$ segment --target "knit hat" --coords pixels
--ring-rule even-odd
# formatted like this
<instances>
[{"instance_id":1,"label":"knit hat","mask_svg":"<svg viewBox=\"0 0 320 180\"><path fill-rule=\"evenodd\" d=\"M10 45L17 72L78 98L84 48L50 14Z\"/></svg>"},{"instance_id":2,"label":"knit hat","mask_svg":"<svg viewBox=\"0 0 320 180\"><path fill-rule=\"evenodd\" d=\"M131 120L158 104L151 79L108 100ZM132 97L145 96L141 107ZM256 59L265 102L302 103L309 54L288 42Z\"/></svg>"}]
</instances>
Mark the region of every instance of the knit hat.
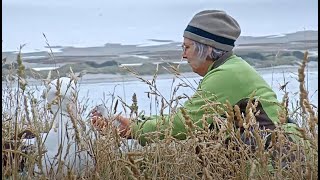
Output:
<instances>
[{"instance_id":1,"label":"knit hat","mask_svg":"<svg viewBox=\"0 0 320 180\"><path fill-rule=\"evenodd\" d=\"M240 36L241 30L239 25L237 21L223 11L217 10L206 10L198 13L194 16L188 25L184 32L183 37L214 47L222 50L229 51L233 49L235 40Z\"/></svg>"}]
</instances>

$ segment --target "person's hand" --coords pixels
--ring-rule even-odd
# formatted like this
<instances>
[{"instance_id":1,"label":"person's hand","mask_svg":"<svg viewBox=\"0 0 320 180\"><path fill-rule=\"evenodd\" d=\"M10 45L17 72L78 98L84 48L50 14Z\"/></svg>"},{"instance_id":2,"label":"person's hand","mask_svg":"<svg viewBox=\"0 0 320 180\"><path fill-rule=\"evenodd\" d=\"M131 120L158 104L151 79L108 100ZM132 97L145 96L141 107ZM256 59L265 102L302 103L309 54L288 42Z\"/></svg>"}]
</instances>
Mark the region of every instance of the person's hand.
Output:
<instances>
[{"instance_id":1,"label":"person's hand","mask_svg":"<svg viewBox=\"0 0 320 180\"><path fill-rule=\"evenodd\" d=\"M119 115L118 117L117 115L117 120L119 123L118 129L119 129L120 136L126 138L131 138L131 129L130 127L131 121L130 119Z\"/></svg>"},{"instance_id":2,"label":"person's hand","mask_svg":"<svg viewBox=\"0 0 320 180\"><path fill-rule=\"evenodd\" d=\"M91 118L91 122L94 128L100 131L104 128L107 127L108 123L107 123L106 119L101 116L94 116L92 117Z\"/></svg>"},{"instance_id":3,"label":"person's hand","mask_svg":"<svg viewBox=\"0 0 320 180\"><path fill-rule=\"evenodd\" d=\"M94 128L101 131L103 128L107 127L108 124L106 119L104 118L106 117L103 117L101 112L99 111L97 107L95 107L92 111L91 109L90 115L91 119L90 120Z\"/></svg>"},{"instance_id":4,"label":"person's hand","mask_svg":"<svg viewBox=\"0 0 320 180\"><path fill-rule=\"evenodd\" d=\"M100 131L101 131L105 128L111 123L112 123L113 127L117 128L118 131L120 136L126 138L130 138L130 131L131 133L130 126L131 120L128 118L119 115L112 117L108 118L103 116L101 112L101 107L95 107L90 113L91 118L91 122L94 128Z\"/></svg>"}]
</instances>

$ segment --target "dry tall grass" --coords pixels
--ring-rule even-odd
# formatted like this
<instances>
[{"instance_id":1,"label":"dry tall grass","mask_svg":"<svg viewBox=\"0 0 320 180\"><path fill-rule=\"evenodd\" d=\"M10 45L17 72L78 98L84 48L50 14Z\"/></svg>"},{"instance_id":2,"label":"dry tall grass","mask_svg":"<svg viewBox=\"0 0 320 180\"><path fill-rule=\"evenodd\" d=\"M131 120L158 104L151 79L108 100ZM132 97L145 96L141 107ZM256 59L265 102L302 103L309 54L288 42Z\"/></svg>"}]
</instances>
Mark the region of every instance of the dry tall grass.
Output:
<instances>
[{"instance_id":1,"label":"dry tall grass","mask_svg":"<svg viewBox=\"0 0 320 180\"><path fill-rule=\"evenodd\" d=\"M42 142L47 140L42 138L43 133L56 128L54 124L56 116L62 116L59 110L54 114L50 114L50 104L44 103L46 98L35 98L33 91L28 88L28 83L24 75L24 67L19 53L17 60L19 67L18 74L11 74L12 77L16 77L18 81L8 78L7 86L2 88L2 179L9 179L109 179L283 179L318 179L318 108L310 105L305 87L304 74L307 61L307 52L299 70L300 94L300 112L297 120L303 122L300 128L301 136L301 142L291 142L280 125L273 131L259 130L255 118L257 102L249 100L245 116L241 114L238 106L233 107L227 102L221 106L226 118L211 114L205 114L202 119L203 129L197 127L190 119L187 113L182 109L188 131L187 139L182 141L177 140L171 136L170 129L164 132L156 132L148 135L153 137L154 142L143 147L136 146L135 142L131 143L119 136L117 130L109 126L103 126L102 132L92 131L90 124L83 113L87 107L85 102L81 102L74 91L74 106L67 106L67 119L71 124L73 131L65 131L69 144L61 143L55 156L54 164L43 164L46 153ZM161 103L160 117L165 108L170 108L170 114L174 113L182 96L174 96L179 87L188 84L187 79L182 79L184 83L172 89L172 98L168 100L163 98L156 86L157 72L151 82L142 78L137 73L133 72L139 79L150 86L150 95L156 97L152 103ZM75 143L76 153L85 152L89 158L83 163L81 172L78 165L66 162L71 144ZM137 103L137 97L133 96L132 105L128 105L121 101L123 106L130 110L130 114L136 118L139 114ZM285 95L283 103L285 110L278 115L282 123L290 113L288 109L288 97ZM214 118L219 129L209 130L206 118ZM113 111L110 111L110 116L115 113L119 102L112 99ZM55 104L59 107L63 95L57 93ZM234 123L244 127L245 131L241 135L239 130L235 128ZM33 134L36 143L29 145L25 138L32 138ZM215 103L208 103L207 108L217 110ZM78 79L71 70L70 77L76 83ZM180 77L177 67L172 67L173 73ZM160 135L164 135L165 139L159 139ZM45 82L50 82L50 75ZM61 149L66 149L63 155ZM92 165L84 166L91 163Z\"/></svg>"}]
</instances>

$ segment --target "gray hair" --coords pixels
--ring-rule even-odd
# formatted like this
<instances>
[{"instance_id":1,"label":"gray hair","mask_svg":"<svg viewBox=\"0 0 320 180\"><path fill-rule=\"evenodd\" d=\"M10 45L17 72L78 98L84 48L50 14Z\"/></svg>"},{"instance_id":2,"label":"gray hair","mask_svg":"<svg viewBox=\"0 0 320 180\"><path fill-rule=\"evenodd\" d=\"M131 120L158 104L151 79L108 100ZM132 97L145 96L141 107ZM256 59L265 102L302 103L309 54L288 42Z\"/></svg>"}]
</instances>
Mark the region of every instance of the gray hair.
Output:
<instances>
[{"instance_id":1,"label":"gray hair","mask_svg":"<svg viewBox=\"0 0 320 180\"><path fill-rule=\"evenodd\" d=\"M197 52L197 56L201 61L205 61L207 57L207 51L208 53L209 47L213 48L212 49L212 51L208 56L210 58L213 60L217 60L218 59L226 53L228 51L226 51L212 47L205 44L200 43L196 41L193 41L194 46L194 50Z\"/></svg>"}]
</instances>

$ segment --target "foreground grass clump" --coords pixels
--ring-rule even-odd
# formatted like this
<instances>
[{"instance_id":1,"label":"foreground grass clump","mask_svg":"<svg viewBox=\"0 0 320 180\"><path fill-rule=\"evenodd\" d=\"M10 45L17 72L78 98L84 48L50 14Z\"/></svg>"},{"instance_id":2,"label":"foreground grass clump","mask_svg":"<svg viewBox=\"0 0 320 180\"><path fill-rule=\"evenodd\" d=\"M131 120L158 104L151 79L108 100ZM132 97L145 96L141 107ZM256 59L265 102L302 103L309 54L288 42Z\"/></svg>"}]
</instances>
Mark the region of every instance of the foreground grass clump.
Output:
<instances>
[{"instance_id":1,"label":"foreground grass clump","mask_svg":"<svg viewBox=\"0 0 320 180\"><path fill-rule=\"evenodd\" d=\"M46 90L51 80L50 72L44 83L44 92L41 98L37 96L24 77L25 70L19 53L17 59L18 69L17 74L11 74L7 79L6 87L2 87L2 159L2 178L25 179L135 179L283 179L318 179L318 108L310 105L308 94L304 85L304 73L307 61L307 53L306 53L299 72L300 92L300 104L292 113L288 109L289 98L285 95L282 104L285 110L279 113L280 122L285 122L288 116L295 117L300 126L301 138L299 142L291 142L280 125L273 131L267 131L259 130L255 118L257 102L249 101L245 117L241 114L237 106L233 107L227 102L221 105L221 109L217 109L215 102L209 102L205 108L223 111L224 117L213 114L205 114L202 119L203 128L197 127L185 112L184 115L187 132L187 139L182 141L177 140L170 135L170 128L149 134L153 141L142 148L136 142L120 138L116 129L109 126L104 126L101 133L94 130L86 118L87 101L77 98L77 88L70 88L72 95L71 103L63 107L65 95L61 90L61 85L57 84L56 100L50 103L46 102L47 97ZM59 115L68 121L73 129L60 138L66 138L67 142L58 144L58 150L54 156L52 165L44 160L47 155L46 148L46 132L52 133L68 126L63 124L58 127L54 126ZM175 111L179 100L184 97L175 96L176 91L185 83L173 88L172 99L164 99L156 87L157 67L154 77L151 81L143 79L136 72L130 71L140 79L150 86L150 93L161 107L160 116L162 115L165 108L170 108L170 113ZM83 160L85 165L81 166L81 171L76 164L69 163L66 158L72 150L70 147L74 147L78 153L85 152L88 158ZM134 94L132 105L125 104L120 98L121 105L127 109L134 119L138 114L137 98ZM118 100L111 96L111 109L109 115L117 114ZM206 122L206 118L214 118L217 128L211 130ZM79 78L70 70L69 76L72 82L77 85ZM180 79L179 67L166 68L176 74ZM235 128L234 123L240 124L245 129L243 134ZM56 113L51 113L54 106L59 108ZM32 144L27 139L34 139Z\"/></svg>"}]
</instances>

